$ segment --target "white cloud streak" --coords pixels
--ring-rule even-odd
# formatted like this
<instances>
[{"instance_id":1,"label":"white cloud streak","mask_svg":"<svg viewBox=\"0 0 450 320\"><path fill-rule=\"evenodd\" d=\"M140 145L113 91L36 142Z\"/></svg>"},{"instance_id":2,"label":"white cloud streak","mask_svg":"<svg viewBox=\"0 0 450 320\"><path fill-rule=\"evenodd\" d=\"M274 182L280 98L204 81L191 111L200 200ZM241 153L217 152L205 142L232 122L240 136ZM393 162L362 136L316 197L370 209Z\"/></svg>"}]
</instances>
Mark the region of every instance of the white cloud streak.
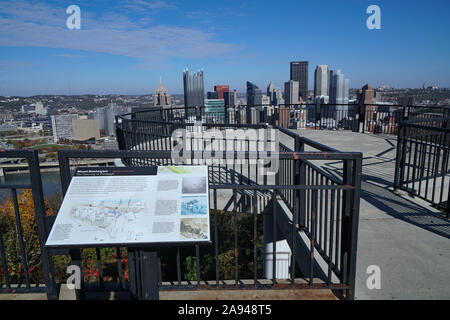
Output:
<instances>
[{"instance_id":1,"label":"white cloud streak","mask_svg":"<svg viewBox=\"0 0 450 320\"><path fill-rule=\"evenodd\" d=\"M177 26L158 25L146 26L141 23L132 21L126 16L120 13L112 12L105 12L101 17L93 16L91 12L84 11L81 4L81 30L67 30L66 25L67 14L64 7L57 7L46 4L27 1L16 1L7 5L0 4L0 46L31 46L81 50L125 56L137 59L138 63L150 68L159 66L174 57L181 57L189 59L196 59L214 56L222 56L238 49L235 45L214 40L214 34L193 28L188 28ZM175 9L175 7L159 0L152 1L134 0L127 2L128 8L153 9Z\"/></svg>"}]
</instances>

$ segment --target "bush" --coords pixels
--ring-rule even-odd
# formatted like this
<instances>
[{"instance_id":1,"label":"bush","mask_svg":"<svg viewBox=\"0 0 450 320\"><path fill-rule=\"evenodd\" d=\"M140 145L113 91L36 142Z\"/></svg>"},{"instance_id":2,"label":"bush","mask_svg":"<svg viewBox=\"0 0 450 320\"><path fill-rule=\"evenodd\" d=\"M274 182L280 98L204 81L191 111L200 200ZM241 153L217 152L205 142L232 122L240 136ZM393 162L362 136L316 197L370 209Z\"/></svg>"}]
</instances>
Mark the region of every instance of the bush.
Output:
<instances>
[{"instance_id":1,"label":"bush","mask_svg":"<svg viewBox=\"0 0 450 320\"><path fill-rule=\"evenodd\" d=\"M26 189L18 195L18 201L22 231L30 280L34 283L43 283L43 273L41 267L41 255L34 208L33 196L31 190ZM0 204L0 227L5 247L8 269L12 283L24 283L24 266L22 260L20 246L18 229L16 226L16 221L14 205L11 198ZM48 208L46 201L46 215L54 215L52 210Z\"/></svg>"},{"instance_id":2,"label":"bush","mask_svg":"<svg viewBox=\"0 0 450 320\"><path fill-rule=\"evenodd\" d=\"M22 230L30 279L31 283L44 283L44 276L41 264L41 254L37 229L32 191L27 189L18 195L18 201ZM24 268L21 255L19 238L13 202L11 198L0 204L0 231L3 238L11 283L25 283ZM104 280L118 282L117 263L117 253L115 248L105 248L100 250ZM84 280L87 282L96 282L98 277L97 258L96 249L86 249L82 251L82 260ZM68 256L54 256L52 259L54 276L57 283L65 282L69 274L66 273L67 268L71 263L71 258ZM58 194L51 197L44 202L46 209L46 214L51 215L55 214L59 208L62 201L62 196ZM124 278L128 279L127 260L127 255L126 250L121 250L121 259L123 264ZM4 272L0 266L0 284L4 279Z\"/></svg>"}]
</instances>

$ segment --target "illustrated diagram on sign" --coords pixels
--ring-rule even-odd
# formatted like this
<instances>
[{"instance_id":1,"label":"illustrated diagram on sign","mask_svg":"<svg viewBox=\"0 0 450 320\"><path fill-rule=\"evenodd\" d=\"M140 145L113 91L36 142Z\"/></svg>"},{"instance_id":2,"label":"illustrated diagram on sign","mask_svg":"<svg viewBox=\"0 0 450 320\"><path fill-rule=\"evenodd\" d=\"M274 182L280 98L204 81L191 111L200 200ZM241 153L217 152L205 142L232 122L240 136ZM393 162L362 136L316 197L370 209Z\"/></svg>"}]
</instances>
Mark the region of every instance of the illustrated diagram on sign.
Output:
<instances>
[{"instance_id":1,"label":"illustrated diagram on sign","mask_svg":"<svg viewBox=\"0 0 450 320\"><path fill-rule=\"evenodd\" d=\"M77 204L72 207L71 213L71 217L86 226L95 227L103 231L105 231L110 238L114 239L122 235L124 231L121 227L136 220L148 214L148 209L144 201L138 200L104 200L87 204Z\"/></svg>"}]
</instances>

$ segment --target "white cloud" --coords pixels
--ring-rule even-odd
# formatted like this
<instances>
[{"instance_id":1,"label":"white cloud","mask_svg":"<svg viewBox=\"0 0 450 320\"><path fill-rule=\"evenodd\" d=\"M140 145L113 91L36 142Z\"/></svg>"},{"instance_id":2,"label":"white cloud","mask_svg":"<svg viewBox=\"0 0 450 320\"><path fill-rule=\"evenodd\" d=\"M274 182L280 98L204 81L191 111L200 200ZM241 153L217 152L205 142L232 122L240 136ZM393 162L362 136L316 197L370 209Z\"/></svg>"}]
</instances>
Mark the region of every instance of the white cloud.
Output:
<instances>
[{"instance_id":1,"label":"white cloud","mask_svg":"<svg viewBox=\"0 0 450 320\"><path fill-rule=\"evenodd\" d=\"M60 54L57 56L68 58L84 58L87 56L82 55L70 54Z\"/></svg>"},{"instance_id":2,"label":"white cloud","mask_svg":"<svg viewBox=\"0 0 450 320\"><path fill-rule=\"evenodd\" d=\"M152 10L163 9L167 9L171 10L176 9L176 6L174 5L161 0L154 0L150 1L142 0L129 0L131 1L126 1L125 6L125 7L135 9L141 11L149 9Z\"/></svg>"},{"instance_id":3,"label":"white cloud","mask_svg":"<svg viewBox=\"0 0 450 320\"><path fill-rule=\"evenodd\" d=\"M95 16L90 12L84 10L81 4L81 30L67 30L66 25L67 14L64 7L56 7L45 4L25 1L18 1L10 4L0 6L0 46L33 46L81 50L119 55L135 58L143 65L156 67L173 57L194 58L203 58L213 56L222 56L235 50L237 46L229 43L225 43L214 40L214 34L193 28L174 26L160 25L146 26L141 23L133 21L123 14L105 11L101 17ZM151 9L172 8L164 2L157 0L153 1L133 0L127 4Z\"/></svg>"}]
</instances>

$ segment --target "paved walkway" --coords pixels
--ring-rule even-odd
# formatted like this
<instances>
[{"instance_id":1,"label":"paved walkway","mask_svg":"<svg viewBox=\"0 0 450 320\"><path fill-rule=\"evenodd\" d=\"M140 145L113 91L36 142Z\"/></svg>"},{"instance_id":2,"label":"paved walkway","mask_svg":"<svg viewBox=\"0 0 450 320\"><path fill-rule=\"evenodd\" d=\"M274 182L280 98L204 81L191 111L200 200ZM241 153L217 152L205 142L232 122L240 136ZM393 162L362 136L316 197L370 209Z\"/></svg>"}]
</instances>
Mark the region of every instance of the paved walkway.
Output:
<instances>
[{"instance_id":1,"label":"paved walkway","mask_svg":"<svg viewBox=\"0 0 450 320\"><path fill-rule=\"evenodd\" d=\"M356 291L356 299L450 299L450 221L427 203L421 200L395 194L392 191L393 178L395 169L396 137L355 133L344 131L328 131L298 130L299 134L342 151L357 151L363 153L363 170L358 245ZM381 270L381 289L369 290L365 284L369 275L366 271L369 265L378 265ZM332 161L321 164L329 171L338 175L342 170L337 163Z\"/></svg>"}]
</instances>

